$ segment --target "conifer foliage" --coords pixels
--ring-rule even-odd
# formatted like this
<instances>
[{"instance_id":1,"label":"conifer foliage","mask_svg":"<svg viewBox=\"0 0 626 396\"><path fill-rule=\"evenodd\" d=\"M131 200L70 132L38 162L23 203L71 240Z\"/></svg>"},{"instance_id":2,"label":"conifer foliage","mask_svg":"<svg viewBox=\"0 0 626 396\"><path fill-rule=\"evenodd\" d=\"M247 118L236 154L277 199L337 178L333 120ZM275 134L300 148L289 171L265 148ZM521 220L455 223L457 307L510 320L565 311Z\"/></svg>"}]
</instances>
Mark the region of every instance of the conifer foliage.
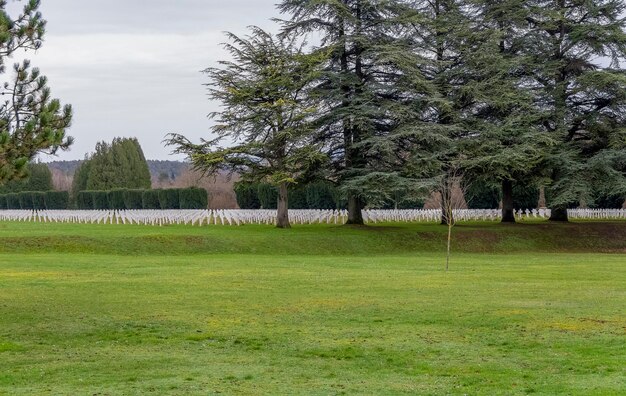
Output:
<instances>
[{"instance_id":1,"label":"conifer foliage","mask_svg":"<svg viewBox=\"0 0 626 396\"><path fill-rule=\"evenodd\" d=\"M205 70L211 81L208 85L210 97L220 102L223 107L222 111L211 114L216 122L213 130L218 136L215 140L194 144L181 135L171 134L167 143L176 147L176 152L189 155L195 167L209 173L215 173L224 168L236 171L247 181L264 181L278 187L277 205L278 209L277 226L281 228L290 228L288 216L288 189L325 160L312 138L311 117L317 110L311 97L308 93L318 70L319 56L303 54L302 42L292 35L277 37L258 28L253 28L250 36L244 37L228 34L231 43L224 45L234 60L221 62L221 67ZM223 148L218 145L224 138L236 142L232 147Z\"/></svg>"},{"instance_id":2,"label":"conifer foliage","mask_svg":"<svg viewBox=\"0 0 626 396\"><path fill-rule=\"evenodd\" d=\"M118 188L133 189L146 189L151 187L151 179L148 165L140 145L136 138L115 138L112 143L100 142L96 145L96 151L81 164L75 173L72 189L73 195L76 199L78 192L86 190L110 190Z\"/></svg>"},{"instance_id":3,"label":"conifer foliage","mask_svg":"<svg viewBox=\"0 0 626 396\"><path fill-rule=\"evenodd\" d=\"M10 180L23 178L27 175L26 166L39 153L54 153L60 149L67 149L72 143L72 138L66 136L66 131L70 126L72 118L72 106L61 104L59 100L52 97L47 78L36 68L31 67L30 61L26 60L12 67L13 76L0 89L0 184ZM41 47L46 23L38 9L40 2L36 0L28 0L19 16L12 18L6 11L6 1L2 0L0 4L0 75L5 73L7 60L19 50L35 50Z\"/></svg>"},{"instance_id":4,"label":"conifer foliage","mask_svg":"<svg viewBox=\"0 0 626 396\"><path fill-rule=\"evenodd\" d=\"M503 222L515 222L514 210L534 207L542 187L555 220L567 220L566 209L581 202L592 206L602 202L616 207L626 196L626 74L621 64L626 60L626 3L622 0L282 0L279 4L281 33L277 38L257 28L246 39L230 35L233 44L226 46L234 59L208 71L211 98L222 103L223 110L213 114L219 139L193 144L181 135L171 135L167 142L178 152L188 154L198 168L211 172L226 168L243 174L243 182L237 188L237 197L245 207L269 207L275 197L278 186L278 226L288 226L289 189L295 206L303 206L309 198L302 186L317 182L328 183L342 196L334 202L346 200L349 224L363 224L362 208L379 207L392 202L419 202L422 196L451 183L436 183L457 168L479 207L493 207L501 201ZM222 137L236 141L233 147L220 148L217 144Z\"/></svg>"}]
</instances>

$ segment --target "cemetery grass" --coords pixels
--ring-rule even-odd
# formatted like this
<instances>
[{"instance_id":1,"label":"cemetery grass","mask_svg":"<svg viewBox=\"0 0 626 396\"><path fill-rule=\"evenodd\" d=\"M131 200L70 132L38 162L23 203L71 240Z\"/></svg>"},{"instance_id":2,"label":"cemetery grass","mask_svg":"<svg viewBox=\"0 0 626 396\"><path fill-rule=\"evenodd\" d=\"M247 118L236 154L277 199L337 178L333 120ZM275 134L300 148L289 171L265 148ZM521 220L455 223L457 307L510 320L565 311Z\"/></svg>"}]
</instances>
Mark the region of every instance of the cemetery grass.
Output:
<instances>
[{"instance_id":1,"label":"cemetery grass","mask_svg":"<svg viewBox=\"0 0 626 396\"><path fill-rule=\"evenodd\" d=\"M436 225L383 225L371 227L302 226L286 231L264 226L194 228L178 226L157 228L133 226L0 223L0 394L489 394L577 394L616 395L625 393L626 327L626 223L524 224L513 226L477 223L455 227L456 244L450 272L443 272L444 228Z\"/></svg>"}]
</instances>

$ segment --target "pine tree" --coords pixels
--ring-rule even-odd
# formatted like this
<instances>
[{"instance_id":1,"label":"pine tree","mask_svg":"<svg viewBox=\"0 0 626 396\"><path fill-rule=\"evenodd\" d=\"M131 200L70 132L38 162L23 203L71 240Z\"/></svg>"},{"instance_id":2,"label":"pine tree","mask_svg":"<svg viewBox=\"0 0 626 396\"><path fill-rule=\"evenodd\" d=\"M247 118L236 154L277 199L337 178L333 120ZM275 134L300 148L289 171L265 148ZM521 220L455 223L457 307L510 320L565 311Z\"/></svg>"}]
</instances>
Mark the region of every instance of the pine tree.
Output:
<instances>
[{"instance_id":1,"label":"pine tree","mask_svg":"<svg viewBox=\"0 0 626 396\"><path fill-rule=\"evenodd\" d=\"M530 59L522 53L524 49L522 37L525 30L527 11L520 0L495 1L491 0L473 0L465 11L469 29L462 36L464 40L461 46L461 70L465 77L458 93L460 98L457 105L462 114L465 134L460 144L466 175L480 184L501 184L502 222L515 222L514 212L516 200L513 192L521 190L516 186L536 182L534 176L536 169L554 144L553 140L544 134L538 124L540 117L533 104L532 92L524 83L524 72Z\"/></svg>"},{"instance_id":2,"label":"pine tree","mask_svg":"<svg viewBox=\"0 0 626 396\"><path fill-rule=\"evenodd\" d=\"M529 81L536 93L536 105L545 113L541 124L547 134L551 135L558 143L543 165L552 183L548 191L551 198L552 220L567 221L567 206L578 201L592 202L594 190L606 193L626 192L626 176L621 167L626 160L626 75L619 65L626 55L626 21L623 16L626 9L626 4L620 0L575 1L571 0L534 0L525 2L528 13L528 32L525 36L524 48L533 61Z\"/></svg>"},{"instance_id":3,"label":"pine tree","mask_svg":"<svg viewBox=\"0 0 626 396\"><path fill-rule=\"evenodd\" d=\"M149 169L142 150L136 138L115 138L111 144L104 142L97 143L95 151L86 161L88 165L84 163L81 168L79 187L83 187L82 182L87 190L110 190L116 188L138 189L151 188L151 178ZM87 175L85 181L83 173L83 167Z\"/></svg>"},{"instance_id":4,"label":"pine tree","mask_svg":"<svg viewBox=\"0 0 626 396\"><path fill-rule=\"evenodd\" d=\"M124 169L116 169L110 144L106 142L99 142L96 144L95 151L89 161L90 161L89 174L87 180L87 190L108 190L118 186L119 176L124 173Z\"/></svg>"},{"instance_id":5,"label":"pine tree","mask_svg":"<svg viewBox=\"0 0 626 396\"><path fill-rule=\"evenodd\" d=\"M278 188L278 200L277 227L289 228L288 207L288 189L311 170L316 168L325 158L310 138L311 132L310 118L316 109L308 94L311 83L316 77L320 55L306 55L297 39L289 35L277 38L258 28L252 28L251 36L243 38L228 33L231 43L226 45L234 60L220 62L221 67L205 70L212 81L209 85L211 98L221 103L222 110L211 115L218 123L212 128L219 138L196 145L181 135L171 134L167 144L176 146L176 152L188 154L196 169L213 174L222 169L239 172L245 182L266 182ZM234 142L234 146L223 148L217 146L222 139L228 139Z\"/></svg>"},{"instance_id":6,"label":"pine tree","mask_svg":"<svg viewBox=\"0 0 626 396\"><path fill-rule=\"evenodd\" d=\"M71 196L71 201L76 204L79 192L87 190L87 183L90 171L90 162L87 156L78 166L75 171L74 176L72 181Z\"/></svg>"},{"instance_id":7,"label":"pine tree","mask_svg":"<svg viewBox=\"0 0 626 396\"><path fill-rule=\"evenodd\" d=\"M430 135L437 134L436 128L420 120L434 91L423 78L416 66L423 61L420 55L411 51L411 43L402 36L403 29L407 28L413 12L404 1L386 0L323 0L319 1L299 0L284 0L278 6L280 11L292 17L283 23L283 33L313 34L322 38L319 50L330 54L315 95L322 103L317 119L318 137L324 144L324 150L332 162L327 179L338 183L347 196L348 206L348 224L363 224L362 210L366 203L383 202L412 180L404 166L420 144L415 143L432 140Z\"/></svg>"},{"instance_id":8,"label":"pine tree","mask_svg":"<svg viewBox=\"0 0 626 396\"><path fill-rule=\"evenodd\" d=\"M72 139L66 136L66 130L70 125L72 117L70 105L62 106L58 100L51 97L46 78L37 68L31 68L30 63L27 59L20 64L15 64L13 69L14 75L11 81L4 83L0 93L5 100L0 103L0 183L25 177L27 164L40 152L52 154L61 149L67 149L72 143ZM6 13L6 1L2 0L0 4L0 74L4 73L6 60L19 50L36 50L41 46L46 24L38 10L40 1L36 0L27 1L22 12L15 20Z\"/></svg>"}]
</instances>

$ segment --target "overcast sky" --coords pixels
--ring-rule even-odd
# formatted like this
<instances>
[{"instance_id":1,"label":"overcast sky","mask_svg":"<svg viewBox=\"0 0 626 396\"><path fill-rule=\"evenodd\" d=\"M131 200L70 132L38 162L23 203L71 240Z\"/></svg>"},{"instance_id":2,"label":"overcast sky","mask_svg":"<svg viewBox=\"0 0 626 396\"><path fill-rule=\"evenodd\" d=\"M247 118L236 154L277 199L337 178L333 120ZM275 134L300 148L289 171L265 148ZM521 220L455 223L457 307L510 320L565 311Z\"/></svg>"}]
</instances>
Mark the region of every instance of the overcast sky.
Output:
<instances>
[{"instance_id":1,"label":"overcast sky","mask_svg":"<svg viewBox=\"0 0 626 396\"><path fill-rule=\"evenodd\" d=\"M26 56L48 77L53 96L74 106L74 122L69 134L75 138L75 143L69 152L64 152L55 157L41 158L46 161L80 159L93 150L97 141L111 141L115 136L138 137L147 159L183 159L169 155L170 150L161 143L166 133L179 132L195 140L209 136L211 121L205 116L217 106L208 100L205 89L206 77L200 72L226 56L220 45L224 40L223 31L245 34L247 26L256 25L271 30L277 30L270 18L279 16L274 5L278 0L88 0L42 0L41 10L48 23L43 47L35 53L31 52ZM9 3L13 9L22 2Z\"/></svg>"}]
</instances>

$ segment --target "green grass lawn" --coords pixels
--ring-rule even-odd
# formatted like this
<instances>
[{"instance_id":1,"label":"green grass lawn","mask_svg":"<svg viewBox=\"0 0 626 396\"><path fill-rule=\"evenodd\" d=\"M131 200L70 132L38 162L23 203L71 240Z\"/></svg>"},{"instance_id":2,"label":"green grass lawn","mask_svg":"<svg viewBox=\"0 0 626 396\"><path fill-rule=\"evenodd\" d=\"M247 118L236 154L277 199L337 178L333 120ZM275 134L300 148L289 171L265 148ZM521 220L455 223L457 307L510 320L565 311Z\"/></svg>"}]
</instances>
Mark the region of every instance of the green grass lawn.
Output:
<instances>
[{"instance_id":1,"label":"green grass lawn","mask_svg":"<svg viewBox=\"0 0 626 396\"><path fill-rule=\"evenodd\" d=\"M445 227L434 225L393 225L370 227L304 226L285 231L262 226L192 228L180 226L158 228L137 226L0 223L0 394L106 394L423 394L514 395L518 394L617 395L626 394L626 223L524 224L509 226L476 223L455 227L455 250L449 273L443 272Z\"/></svg>"}]
</instances>

